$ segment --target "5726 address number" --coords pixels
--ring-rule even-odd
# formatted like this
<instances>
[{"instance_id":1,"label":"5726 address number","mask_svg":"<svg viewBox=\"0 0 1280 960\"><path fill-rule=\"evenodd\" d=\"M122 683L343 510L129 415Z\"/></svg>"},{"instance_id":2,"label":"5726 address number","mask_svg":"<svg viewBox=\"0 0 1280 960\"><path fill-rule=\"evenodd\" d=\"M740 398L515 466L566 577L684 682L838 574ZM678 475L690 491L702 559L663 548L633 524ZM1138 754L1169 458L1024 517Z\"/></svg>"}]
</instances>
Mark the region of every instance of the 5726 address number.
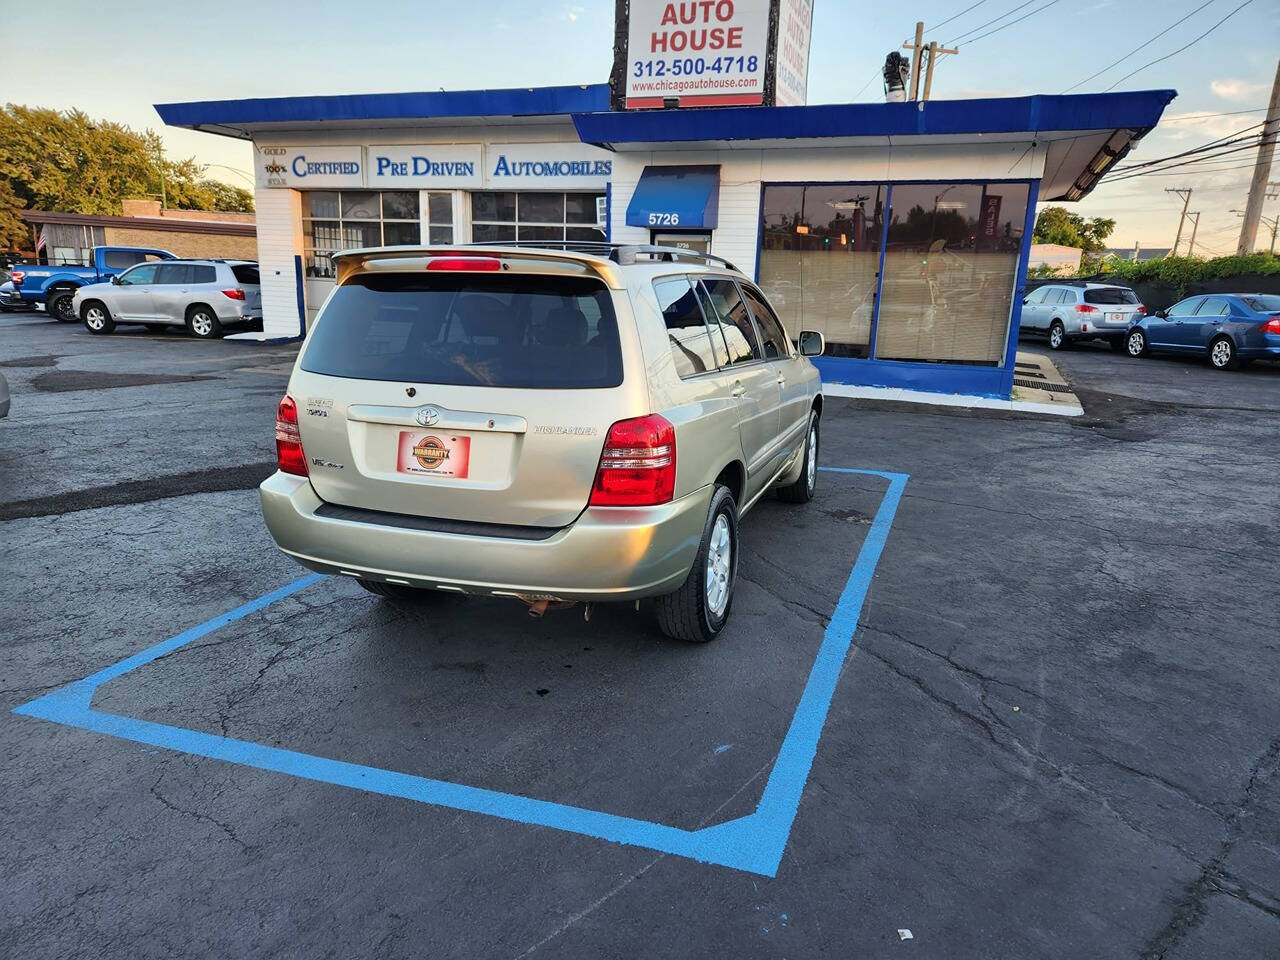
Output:
<instances>
[{"instance_id":1,"label":"5726 address number","mask_svg":"<svg viewBox=\"0 0 1280 960\"><path fill-rule=\"evenodd\" d=\"M648 218L648 224L651 226L675 226L679 224L679 213L649 213Z\"/></svg>"}]
</instances>

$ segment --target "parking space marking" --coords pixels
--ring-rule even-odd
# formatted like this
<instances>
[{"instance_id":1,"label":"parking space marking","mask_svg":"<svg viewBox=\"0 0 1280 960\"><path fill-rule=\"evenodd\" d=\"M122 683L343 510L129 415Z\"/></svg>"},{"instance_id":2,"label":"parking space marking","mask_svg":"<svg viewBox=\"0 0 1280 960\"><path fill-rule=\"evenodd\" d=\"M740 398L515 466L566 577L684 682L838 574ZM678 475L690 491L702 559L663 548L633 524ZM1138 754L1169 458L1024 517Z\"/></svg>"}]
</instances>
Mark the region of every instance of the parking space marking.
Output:
<instances>
[{"instance_id":1,"label":"parking space marking","mask_svg":"<svg viewBox=\"0 0 1280 960\"><path fill-rule=\"evenodd\" d=\"M796 710L754 813L709 827L692 830L534 798L356 764L93 710L91 699L97 687L326 578L318 575L305 576L110 666L14 709L15 713L150 745L335 785L541 826L773 877L777 874L841 672L851 647L869 586L885 545L908 477L905 473L824 466L823 472L880 477L889 482L827 628Z\"/></svg>"}]
</instances>

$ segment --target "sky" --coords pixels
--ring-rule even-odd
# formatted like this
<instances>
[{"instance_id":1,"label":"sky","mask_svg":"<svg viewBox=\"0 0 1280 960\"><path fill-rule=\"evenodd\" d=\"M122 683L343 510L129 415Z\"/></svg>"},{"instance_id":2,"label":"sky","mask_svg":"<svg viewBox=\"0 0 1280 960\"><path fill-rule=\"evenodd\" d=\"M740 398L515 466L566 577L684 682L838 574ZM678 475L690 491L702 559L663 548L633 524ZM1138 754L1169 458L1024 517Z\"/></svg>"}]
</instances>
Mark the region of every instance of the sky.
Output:
<instances>
[{"instance_id":1,"label":"sky","mask_svg":"<svg viewBox=\"0 0 1280 960\"><path fill-rule=\"evenodd\" d=\"M162 127L152 103L280 96L605 83L611 66L614 0L453 2L385 0L368 6L330 0L273 4L235 0L201 4L116 2L107 12L98 1L61 0L56 19L88 28L59 30L56 60L46 44L25 41L26 27L13 34L0 57L0 101L81 111L161 133L173 158L193 156L228 184L252 185L250 148L245 141ZM886 54L911 37L917 17L926 23L926 40L959 41L960 54L938 59L932 99L1059 93L1114 62L1190 13L1189 18L1122 63L1072 91L1177 89L1160 125L1124 161L1130 163L1167 156L1262 122L1280 50L1280 2L1253 0L1182 54L1152 63L1194 39L1241 4L1240 0L918 0L909 9L881 0L815 0L808 103L874 102L882 98L880 68ZM1240 223L1232 208L1244 209L1253 152L1212 168L1104 184L1071 208L1082 215L1116 218L1114 246L1171 246L1182 201L1164 188L1192 187L1191 211L1201 211L1196 252L1234 253ZM43 16L28 0L0 0L0 22L13 23ZM1263 214L1280 216L1280 200L1269 200ZM1029 14L1024 19L986 37L982 34ZM1270 178L1280 181L1280 162Z\"/></svg>"}]
</instances>

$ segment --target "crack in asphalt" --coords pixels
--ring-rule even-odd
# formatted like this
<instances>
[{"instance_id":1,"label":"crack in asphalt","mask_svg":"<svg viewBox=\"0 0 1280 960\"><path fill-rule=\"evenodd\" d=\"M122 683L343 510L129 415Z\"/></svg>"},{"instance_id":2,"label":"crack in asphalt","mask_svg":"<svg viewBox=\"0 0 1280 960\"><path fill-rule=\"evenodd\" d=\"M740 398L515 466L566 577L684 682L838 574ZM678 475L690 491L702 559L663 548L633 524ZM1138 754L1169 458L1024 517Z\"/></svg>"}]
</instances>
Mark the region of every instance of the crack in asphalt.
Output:
<instances>
[{"instance_id":1,"label":"crack in asphalt","mask_svg":"<svg viewBox=\"0 0 1280 960\"><path fill-rule=\"evenodd\" d=\"M253 848L238 836L234 829L228 824L200 811L188 809L178 805L161 793L159 787L167 771L167 764L162 764L160 772L155 782L151 785L149 792L165 807L175 812L200 822L211 824L219 829L245 853L251 852Z\"/></svg>"}]
</instances>

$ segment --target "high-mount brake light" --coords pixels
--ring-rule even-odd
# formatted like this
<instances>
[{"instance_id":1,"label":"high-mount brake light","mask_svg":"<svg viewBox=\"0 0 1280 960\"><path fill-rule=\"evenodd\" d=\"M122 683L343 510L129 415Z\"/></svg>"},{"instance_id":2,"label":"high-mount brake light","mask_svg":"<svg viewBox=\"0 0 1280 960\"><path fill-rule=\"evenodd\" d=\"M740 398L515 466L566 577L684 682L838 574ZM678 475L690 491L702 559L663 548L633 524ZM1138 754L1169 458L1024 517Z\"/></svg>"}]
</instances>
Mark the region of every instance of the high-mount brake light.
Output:
<instances>
[{"instance_id":1,"label":"high-mount brake light","mask_svg":"<svg viewBox=\"0 0 1280 960\"><path fill-rule=\"evenodd\" d=\"M491 272L496 272L502 270L502 263L500 259L489 257L463 257L433 257L427 261L426 267L428 271Z\"/></svg>"},{"instance_id":2,"label":"high-mount brake light","mask_svg":"<svg viewBox=\"0 0 1280 960\"><path fill-rule=\"evenodd\" d=\"M305 453L301 442L296 404L291 396L286 395L281 401L278 408L275 432L276 445L278 458L278 469L282 472L304 477L309 475Z\"/></svg>"},{"instance_id":3,"label":"high-mount brake light","mask_svg":"<svg viewBox=\"0 0 1280 960\"><path fill-rule=\"evenodd\" d=\"M616 422L609 428L589 502L593 506L646 506L666 503L673 499L676 468L676 446L674 426L661 415L652 415Z\"/></svg>"}]
</instances>

